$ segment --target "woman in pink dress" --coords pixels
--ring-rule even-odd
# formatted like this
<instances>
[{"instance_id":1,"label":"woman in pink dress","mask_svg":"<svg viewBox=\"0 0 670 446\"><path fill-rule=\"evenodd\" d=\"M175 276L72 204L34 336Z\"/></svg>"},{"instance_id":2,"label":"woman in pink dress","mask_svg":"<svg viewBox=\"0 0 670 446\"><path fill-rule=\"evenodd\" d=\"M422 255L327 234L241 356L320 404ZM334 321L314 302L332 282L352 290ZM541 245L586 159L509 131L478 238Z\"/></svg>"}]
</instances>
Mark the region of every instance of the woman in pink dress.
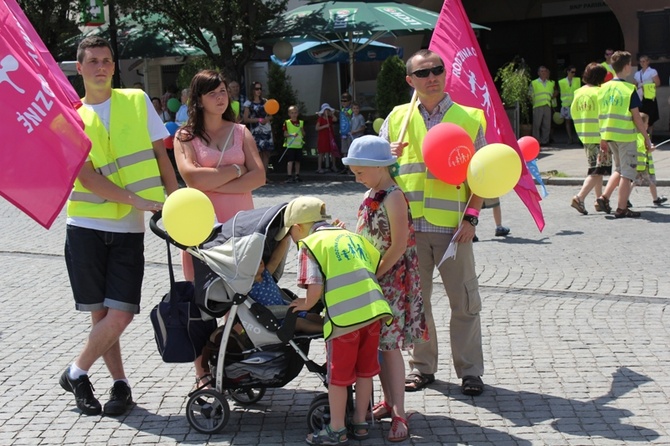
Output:
<instances>
[{"instance_id":1,"label":"woman in pink dress","mask_svg":"<svg viewBox=\"0 0 670 446\"><path fill-rule=\"evenodd\" d=\"M238 211L253 209L252 191L264 185L266 181L265 171L253 137L246 127L235 122L235 117L227 92L227 86L222 74L211 70L204 70L196 74L191 82L188 106L188 121L177 133L174 143L174 148L179 171L187 186L203 191L212 201L218 222L225 222L234 216ZM183 273L186 280L194 281L192 257L184 252L182 256ZM205 373L197 357L196 362L196 377L200 380Z\"/></svg>"}]
</instances>

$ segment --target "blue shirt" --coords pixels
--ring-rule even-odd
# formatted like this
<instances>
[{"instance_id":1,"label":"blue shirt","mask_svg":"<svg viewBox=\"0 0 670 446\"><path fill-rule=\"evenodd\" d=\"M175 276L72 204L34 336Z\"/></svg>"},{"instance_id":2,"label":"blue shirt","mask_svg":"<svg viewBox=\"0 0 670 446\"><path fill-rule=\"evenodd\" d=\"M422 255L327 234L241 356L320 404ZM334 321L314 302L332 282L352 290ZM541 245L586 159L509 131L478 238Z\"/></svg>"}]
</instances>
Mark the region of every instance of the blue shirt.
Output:
<instances>
[{"instance_id":1,"label":"blue shirt","mask_svg":"<svg viewBox=\"0 0 670 446\"><path fill-rule=\"evenodd\" d=\"M280 288L269 271L266 268L261 275L262 279L261 282L254 282L251 289L248 294L254 301L265 306L278 305L287 305L287 303L284 299Z\"/></svg>"}]
</instances>

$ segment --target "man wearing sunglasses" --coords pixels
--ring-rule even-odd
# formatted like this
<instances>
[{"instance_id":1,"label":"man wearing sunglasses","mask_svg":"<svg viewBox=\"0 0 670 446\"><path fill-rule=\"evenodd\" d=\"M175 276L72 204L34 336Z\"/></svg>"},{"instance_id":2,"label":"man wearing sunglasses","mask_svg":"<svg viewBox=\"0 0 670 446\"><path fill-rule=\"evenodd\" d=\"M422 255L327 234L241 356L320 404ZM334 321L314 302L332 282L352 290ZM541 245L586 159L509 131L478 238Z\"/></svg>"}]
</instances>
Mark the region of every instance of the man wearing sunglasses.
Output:
<instances>
[{"instance_id":1,"label":"man wearing sunglasses","mask_svg":"<svg viewBox=\"0 0 670 446\"><path fill-rule=\"evenodd\" d=\"M434 381L437 370L438 344L431 302L433 272L437 266L449 299L451 308L450 334L453 361L457 376L462 378L462 394L475 396L483 393L484 385L480 377L484 371L480 315L481 305L472 244L483 199L470 193L466 183L457 187L438 180L427 171L421 152L422 142L429 129L442 122L452 122L464 128L478 149L486 144L484 133L485 118L483 111L454 103L445 91L446 74L444 62L438 54L428 50L421 50L409 58L406 64L406 82L417 91L416 107L410 110L410 104L400 105L393 110L383 123L379 135L391 143L393 154L398 156L398 170L395 179L406 195L409 202L415 229L425 316L430 338L428 342L415 345L411 352L410 371L405 380L405 391L418 391ZM438 265L453 238L458 244L457 255ZM410 116L406 134L400 138L401 128L408 112Z\"/></svg>"},{"instance_id":2,"label":"man wearing sunglasses","mask_svg":"<svg viewBox=\"0 0 670 446\"><path fill-rule=\"evenodd\" d=\"M579 77L575 77L576 71L575 66L571 65L567 67L566 72L567 76L564 78L559 80L559 88L561 104L561 109L560 113L565 121L566 130L568 137L568 143L573 145L573 123L570 109L574 96L575 91L581 87L581 81Z\"/></svg>"}]
</instances>

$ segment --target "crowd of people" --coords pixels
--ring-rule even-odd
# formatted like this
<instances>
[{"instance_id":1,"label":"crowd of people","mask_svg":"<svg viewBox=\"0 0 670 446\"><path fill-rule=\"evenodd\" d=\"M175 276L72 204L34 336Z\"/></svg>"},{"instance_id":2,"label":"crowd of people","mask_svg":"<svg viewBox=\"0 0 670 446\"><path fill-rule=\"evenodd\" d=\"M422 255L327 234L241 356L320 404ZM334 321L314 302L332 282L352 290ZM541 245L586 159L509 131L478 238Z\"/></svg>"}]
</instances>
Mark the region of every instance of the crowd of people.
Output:
<instances>
[{"instance_id":1,"label":"crowd of people","mask_svg":"<svg viewBox=\"0 0 670 446\"><path fill-rule=\"evenodd\" d=\"M508 235L509 229L502 226L499 201L479 198L464 184L458 187L439 181L427 172L420 149L428 130L446 121L463 127L477 150L486 145L484 112L455 103L445 90L447 69L439 53L421 49L406 61L406 81L415 93L415 101L397 106L384 121L377 136L367 135L359 106L344 92L339 112L324 102L317 119L319 168L350 173L367 188L358 211L356 227L350 230L326 213L326 204L317 197L299 196L287 204L278 237L280 251L259 266L251 298L263 303L277 301L276 284L269 279L292 241L298 246L297 286L306 292L288 305L302 315L320 302L325 306L324 318L307 318L301 323L311 332L322 325L327 354L330 423L305 438L309 444L344 444L350 437L361 441L369 436L369 421L390 418L389 442L407 440L410 431L403 393L420 391L434 382L438 371L438 342L433 310L433 275L437 269L452 311L449 326L452 361L463 395L476 397L485 391L480 298L473 246L481 208L493 208L497 235ZM187 187L199 189L211 199L218 222L227 221L239 211L253 208L252 192L266 183L268 154L273 148L262 85L255 81L249 100L239 93L239 84L210 69L198 72L182 94L179 108L166 110L167 101L176 98L176 87L161 98L151 98L138 89L113 89L114 60L108 42L97 36L83 39L77 51L77 69L84 79L85 93L79 113L93 145L68 202L65 259L77 310L91 313L91 330L81 352L59 378L63 390L73 393L77 407L86 415L123 415L133 404L131 388L123 367L120 337L139 310L144 266L144 213L160 211L167 195L179 188L174 169ZM595 188L597 209L609 213L612 191L620 188L614 217L640 217L626 205L633 183L650 186L654 205L666 200L656 194L650 132L656 115L650 109L658 79L646 61L634 85L623 80L631 74L631 54L620 50L607 56L614 78L605 83L608 67L594 62L585 67L582 86L572 66L556 88L545 66L531 86L538 141L549 143L546 119L551 119L552 101L560 97L562 118L572 122L587 154L588 176L571 205L584 215L586 195ZM288 106L289 119L283 124L289 182L299 182L305 130L297 105ZM110 400L101 406L87 373L98 359L103 360L112 378ZM369 408L374 376L379 375L384 398ZM356 385L355 409L350 420L345 418L349 386ZM184 251L182 262L185 280L194 280L192 258ZM198 359L195 364L196 386L203 386L208 371ZM347 236L347 255L340 255L340 237ZM444 256L451 244L458 244L457 256ZM614 94L627 99L622 103L607 100ZM339 145L335 139L334 123L339 123ZM173 152L169 158L164 145L169 142ZM407 374L402 351L409 355ZM602 179L611 174L604 191Z\"/></svg>"}]
</instances>

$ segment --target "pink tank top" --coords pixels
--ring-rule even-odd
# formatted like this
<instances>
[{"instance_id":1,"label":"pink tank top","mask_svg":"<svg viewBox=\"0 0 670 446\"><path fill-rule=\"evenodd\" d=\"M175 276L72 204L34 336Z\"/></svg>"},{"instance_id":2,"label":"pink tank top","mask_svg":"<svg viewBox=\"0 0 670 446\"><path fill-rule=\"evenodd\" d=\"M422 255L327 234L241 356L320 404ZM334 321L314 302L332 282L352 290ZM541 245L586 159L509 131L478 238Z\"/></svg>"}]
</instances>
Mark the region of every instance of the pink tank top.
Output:
<instances>
[{"instance_id":1,"label":"pink tank top","mask_svg":"<svg viewBox=\"0 0 670 446\"><path fill-rule=\"evenodd\" d=\"M243 193L229 193L205 192L212 202L214 206L218 222L225 222L234 216L238 211L253 209L253 202L251 192ZM244 133L245 127L239 124L234 124L234 132L225 150L220 163L222 166L236 164L241 165L245 165L245 154L243 150ZM201 139L196 137L192 142L195 153L196 160L202 167L216 167L221 155L219 150L208 147Z\"/></svg>"}]
</instances>

